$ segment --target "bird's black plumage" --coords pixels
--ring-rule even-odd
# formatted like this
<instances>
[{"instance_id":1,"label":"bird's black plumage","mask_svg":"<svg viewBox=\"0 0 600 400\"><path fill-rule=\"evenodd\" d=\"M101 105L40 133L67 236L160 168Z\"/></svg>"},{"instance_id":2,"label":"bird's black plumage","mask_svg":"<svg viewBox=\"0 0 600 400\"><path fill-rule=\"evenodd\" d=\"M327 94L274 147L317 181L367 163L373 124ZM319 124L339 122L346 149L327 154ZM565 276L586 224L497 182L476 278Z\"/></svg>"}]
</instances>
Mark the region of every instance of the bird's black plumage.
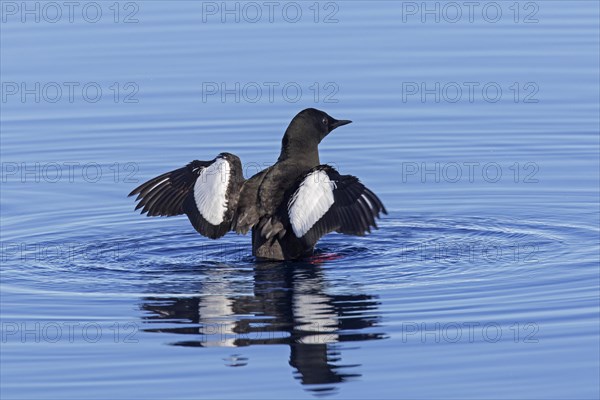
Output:
<instances>
[{"instance_id":1,"label":"bird's black plumage","mask_svg":"<svg viewBox=\"0 0 600 400\"><path fill-rule=\"evenodd\" d=\"M200 234L214 239L222 236L230 230L243 234L252 229L253 254L260 258L284 260L301 258L312 254L315 244L325 234L336 231L343 234L362 235L377 227L375 220L383 213L388 213L378 197L353 176L339 174L333 167L320 164L318 145L331 131L352 121L334 119L322 111L311 108L302 111L293 118L284 135L280 155L276 163L246 180L243 178L241 160L231 153L222 153L211 161L193 161L184 167L161 175L139 186L131 192L130 196L137 194L138 208L149 216L169 216L186 214L194 227Z\"/></svg>"}]
</instances>

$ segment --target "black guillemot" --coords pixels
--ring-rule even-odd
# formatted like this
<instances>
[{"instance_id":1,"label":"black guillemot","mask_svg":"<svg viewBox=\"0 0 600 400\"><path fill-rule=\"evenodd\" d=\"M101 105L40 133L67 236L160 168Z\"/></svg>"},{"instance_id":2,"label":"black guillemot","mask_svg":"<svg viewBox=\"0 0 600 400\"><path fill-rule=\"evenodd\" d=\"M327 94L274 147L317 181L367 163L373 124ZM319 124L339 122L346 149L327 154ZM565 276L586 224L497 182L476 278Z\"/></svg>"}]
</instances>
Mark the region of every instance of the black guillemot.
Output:
<instances>
[{"instance_id":1,"label":"black guillemot","mask_svg":"<svg viewBox=\"0 0 600 400\"><path fill-rule=\"evenodd\" d=\"M253 255L259 259L292 260L311 256L318 240L327 233L334 232L363 236L372 227L377 228L375 220L382 213L388 214L385 207L376 195L351 175L340 175L332 166L320 164L318 146L324 137L338 127L352 123L348 120L337 120L320 110L309 108L298 113L291 121L283 137L280 155L276 163L245 180L240 159L231 153L222 153L210 161L192 161L184 167L163 174L144 183L132 191L129 196L138 195L136 210L140 209L149 216L172 216L186 214L194 227L201 235L214 239L224 236L229 231L245 234L252 228L252 243Z\"/></svg>"}]
</instances>

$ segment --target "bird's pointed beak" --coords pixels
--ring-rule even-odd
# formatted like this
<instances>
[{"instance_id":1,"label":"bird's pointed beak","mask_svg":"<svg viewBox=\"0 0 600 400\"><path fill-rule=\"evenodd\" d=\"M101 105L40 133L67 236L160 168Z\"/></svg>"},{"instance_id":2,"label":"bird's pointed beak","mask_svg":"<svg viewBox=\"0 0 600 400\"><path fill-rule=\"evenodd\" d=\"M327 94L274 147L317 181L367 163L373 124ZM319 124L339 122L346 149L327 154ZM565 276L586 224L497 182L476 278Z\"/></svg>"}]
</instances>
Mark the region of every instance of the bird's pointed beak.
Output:
<instances>
[{"instance_id":1,"label":"bird's pointed beak","mask_svg":"<svg viewBox=\"0 0 600 400\"><path fill-rule=\"evenodd\" d=\"M338 127L349 124L353 121L349 120L336 120L334 118L330 124L330 132Z\"/></svg>"}]
</instances>

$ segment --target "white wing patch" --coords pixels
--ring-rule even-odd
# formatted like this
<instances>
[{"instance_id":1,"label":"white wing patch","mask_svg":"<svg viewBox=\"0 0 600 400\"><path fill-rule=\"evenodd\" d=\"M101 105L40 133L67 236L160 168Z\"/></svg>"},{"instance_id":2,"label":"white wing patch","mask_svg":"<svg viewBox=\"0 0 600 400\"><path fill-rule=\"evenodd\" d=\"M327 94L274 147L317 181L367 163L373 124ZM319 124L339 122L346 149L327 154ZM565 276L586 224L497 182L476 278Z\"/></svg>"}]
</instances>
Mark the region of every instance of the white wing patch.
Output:
<instances>
[{"instance_id":1,"label":"white wing patch","mask_svg":"<svg viewBox=\"0 0 600 400\"><path fill-rule=\"evenodd\" d=\"M288 207L289 218L295 235L299 238L305 235L312 227L315 223L321 219L334 203L333 191L336 186L334 182L330 180L326 172L321 170L317 170L306 176L290 200Z\"/></svg>"},{"instance_id":2,"label":"white wing patch","mask_svg":"<svg viewBox=\"0 0 600 400\"><path fill-rule=\"evenodd\" d=\"M213 225L218 225L222 223L224 219L224 215L227 209L227 189L229 185L231 170L228 161L222 158L218 158L214 163L202 170L194 185L194 199L199 212L206 221Z\"/></svg>"}]
</instances>

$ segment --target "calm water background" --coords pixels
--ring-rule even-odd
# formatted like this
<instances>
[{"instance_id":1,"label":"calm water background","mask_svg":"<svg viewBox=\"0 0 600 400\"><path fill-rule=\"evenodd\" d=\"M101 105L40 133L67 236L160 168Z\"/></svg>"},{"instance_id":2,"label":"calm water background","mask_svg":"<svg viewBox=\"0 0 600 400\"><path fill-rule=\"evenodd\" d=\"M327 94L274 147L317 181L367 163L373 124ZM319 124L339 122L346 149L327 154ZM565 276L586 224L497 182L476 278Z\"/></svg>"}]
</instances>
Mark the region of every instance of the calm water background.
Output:
<instances>
[{"instance_id":1,"label":"calm water background","mask_svg":"<svg viewBox=\"0 0 600 400\"><path fill-rule=\"evenodd\" d=\"M156 1L76 3L71 22L67 5L26 2L40 17L25 13L21 2L3 2L1 31L2 285L1 398L266 398L330 396L344 398L599 398L599 5L597 1L479 2L471 13L464 3L364 1L275 3L272 15L263 3L227 3L228 15L220 2ZM381 197L390 212L372 235L362 238L331 235L320 242L318 257L305 263L275 264L253 262L249 238L231 234L216 242L197 236L185 217L153 219L138 216L126 194L140 182L195 159L210 159L223 150L240 155L248 176L277 159L281 135L292 116L309 106L355 122L336 131L321 144L321 160L358 177Z\"/></svg>"}]
</instances>

